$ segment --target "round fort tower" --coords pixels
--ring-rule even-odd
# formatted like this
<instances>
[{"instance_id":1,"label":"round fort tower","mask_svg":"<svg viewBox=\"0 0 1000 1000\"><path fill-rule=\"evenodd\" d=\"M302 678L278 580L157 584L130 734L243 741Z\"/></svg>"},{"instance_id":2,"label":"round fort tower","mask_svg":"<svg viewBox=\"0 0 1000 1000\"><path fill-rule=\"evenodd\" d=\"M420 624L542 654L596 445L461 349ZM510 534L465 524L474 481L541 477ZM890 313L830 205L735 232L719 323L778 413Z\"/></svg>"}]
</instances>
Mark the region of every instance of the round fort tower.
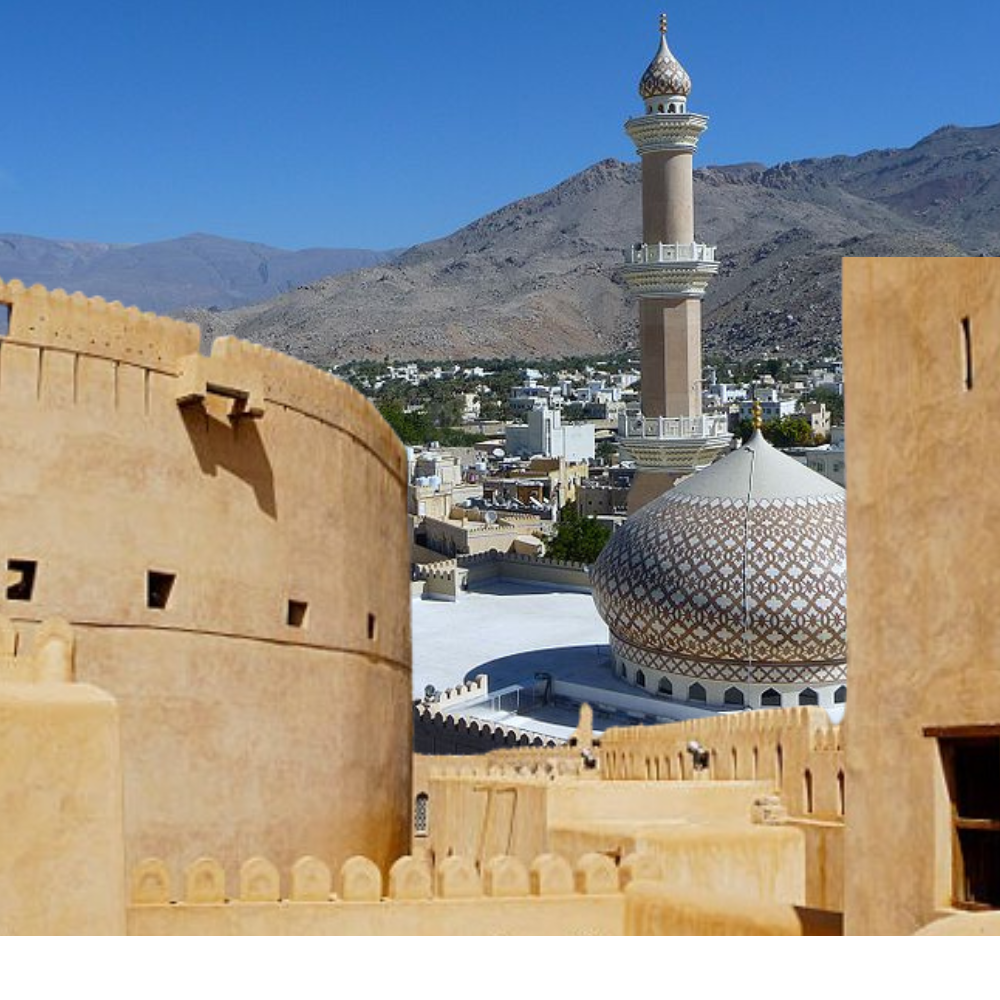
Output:
<instances>
[{"instance_id":1,"label":"round fort tower","mask_svg":"<svg viewBox=\"0 0 1000 1000\"><path fill-rule=\"evenodd\" d=\"M2 612L26 632L53 615L68 619L76 632L76 676L110 692L120 703L127 863L159 855L178 872L198 856L213 855L229 868L259 853L284 869L305 853L337 866L351 854L367 854L385 868L409 849L411 690L405 452L375 409L349 386L301 362L232 338L216 341L210 356L199 355L199 328L95 299L0 282L0 309L9 315L0 337L0 452L4 457L0 554L7 575Z\"/></svg>"}]
</instances>

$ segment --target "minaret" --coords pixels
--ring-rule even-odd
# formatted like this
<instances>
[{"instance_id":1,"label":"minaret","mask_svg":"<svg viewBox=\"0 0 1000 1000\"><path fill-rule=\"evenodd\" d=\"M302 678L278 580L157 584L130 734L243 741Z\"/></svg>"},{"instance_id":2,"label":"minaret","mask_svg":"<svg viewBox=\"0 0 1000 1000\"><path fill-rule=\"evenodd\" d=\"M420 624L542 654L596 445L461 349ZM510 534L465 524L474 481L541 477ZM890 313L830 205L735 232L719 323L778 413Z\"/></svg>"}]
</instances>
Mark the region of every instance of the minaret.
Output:
<instances>
[{"instance_id":1,"label":"minaret","mask_svg":"<svg viewBox=\"0 0 1000 1000\"><path fill-rule=\"evenodd\" d=\"M642 195L643 241L628 249L622 277L640 300L641 412L630 411L619 420L619 440L623 450L636 461L637 471L629 497L629 511L634 511L684 477L710 464L730 443L726 417L704 417L701 411L701 302L710 279L717 273L716 248L694 242L693 158L700 135L707 128L708 118L686 110L692 81L671 52L666 41L666 15L660 15L660 46L638 85L646 114L628 120L624 126L642 159Z\"/></svg>"}]
</instances>

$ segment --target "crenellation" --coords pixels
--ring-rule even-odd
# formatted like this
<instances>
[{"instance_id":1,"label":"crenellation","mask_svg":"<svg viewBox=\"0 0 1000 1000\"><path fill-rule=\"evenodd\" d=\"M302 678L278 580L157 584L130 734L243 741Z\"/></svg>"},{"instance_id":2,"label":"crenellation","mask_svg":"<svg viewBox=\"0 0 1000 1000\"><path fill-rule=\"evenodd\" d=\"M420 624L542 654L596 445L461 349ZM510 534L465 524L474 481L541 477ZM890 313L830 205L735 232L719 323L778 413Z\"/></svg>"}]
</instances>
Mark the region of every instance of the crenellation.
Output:
<instances>
[{"instance_id":1,"label":"crenellation","mask_svg":"<svg viewBox=\"0 0 1000 1000\"><path fill-rule=\"evenodd\" d=\"M189 865L184 872L184 902L191 904L217 904L227 901L225 869L217 859L210 857L201 857Z\"/></svg>"},{"instance_id":2,"label":"crenellation","mask_svg":"<svg viewBox=\"0 0 1000 1000\"><path fill-rule=\"evenodd\" d=\"M345 861L340 870L340 898L348 902L372 902L382 899L382 875L378 866L370 859L360 856L353 856Z\"/></svg>"},{"instance_id":3,"label":"crenellation","mask_svg":"<svg viewBox=\"0 0 1000 1000\"><path fill-rule=\"evenodd\" d=\"M247 860L241 865L239 874L240 900L244 902L277 902L281 900L280 874L275 865L264 857L255 857Z\"/></svg>"},{"instance_id":4,"label":"crenellation","mask_svg":"<svg viewBox=\"0 0 1000 1000\"><path fill-rule=\"evenodd\" d=\"M197 351L200 340L200 330L196 325L126 307L118 302L107 302L99 296L86 297L79 293L68 294L62 289L49 290L38 284L26 289L20 281L3 282L0 278L0 303L10 307L10 320L7 339L12 342L125 361L170 371L179 357Z\"/></svg>"},{"instance_id":5,"label":"crenellation","mask_svg":"<svg viewBox=\"0 0 1000 1000\"><path fill-rule=\"evenodd\" d=\"M292 865L290 881L291 885L290 900L296 902L326 902L332 898L332 873L328 865L313 856L305 856L300 858Z\"/></svg>"}]
</instances>

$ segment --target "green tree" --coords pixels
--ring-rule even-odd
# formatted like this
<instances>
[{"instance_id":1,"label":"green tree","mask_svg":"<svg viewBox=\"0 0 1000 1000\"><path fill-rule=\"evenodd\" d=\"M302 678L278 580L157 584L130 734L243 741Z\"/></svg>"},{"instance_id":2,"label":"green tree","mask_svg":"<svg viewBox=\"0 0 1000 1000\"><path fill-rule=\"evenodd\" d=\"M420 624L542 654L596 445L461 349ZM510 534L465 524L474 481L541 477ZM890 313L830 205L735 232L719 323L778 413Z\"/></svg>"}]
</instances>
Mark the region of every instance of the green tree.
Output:
<instances>
[{"instance_id":1,"label":"green tree","mask_svg":"<svg viewBox=\"0 0 1000 1000\"><path fill-rule=\"evenodd\" d=\"M565 504L560 513L560 518L555 534L546 546L546 554L549 558L590 564L594 562L611 536L611 529L598 523L595 518L583 516L578 513L575 503Z\"/></svg>"},{"instance_id":2,"label":"green tree","mask_svg":"<svg viewBox=\"0 0 1000 1000\"><path fill-rule=\"evenodd\" d=\"M799 447L809 447L816 443L809 421L802 417L786 416L779 419L765 422L761 429L763 436L777 448ZM742 442L746 442L753 433L753 422L749 419L742 419L737 430Z\"/></svg>"}]
</instances>

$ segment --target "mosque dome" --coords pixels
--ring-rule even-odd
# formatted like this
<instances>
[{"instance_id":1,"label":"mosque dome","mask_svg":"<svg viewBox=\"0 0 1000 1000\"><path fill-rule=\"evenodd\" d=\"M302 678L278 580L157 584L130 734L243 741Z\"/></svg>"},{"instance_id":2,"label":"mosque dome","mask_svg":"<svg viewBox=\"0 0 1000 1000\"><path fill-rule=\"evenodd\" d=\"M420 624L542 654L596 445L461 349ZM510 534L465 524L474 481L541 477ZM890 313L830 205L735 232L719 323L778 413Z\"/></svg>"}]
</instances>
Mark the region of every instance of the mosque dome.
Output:
<instances>
[{"instance_id":1,"label":"mosque dome","mask_svg":"<svg viewBox=\"0 0 1000 1000\"><path fill-rule=\"evenodd\" d=\"M681 699L755 706L843 702L846 658L846 545L844 489L769 445L758 429L746 443L640 509L613 536L592 569L592 589L598 611L609 628L616 668L628 679L646 688Z\"/></svg>"},{"instance_id":2,"label":"mosque dome","mask_svg":"<svg viewBox=\"0 0 1000 1000\"><path fill-rule=\"evenodd\" d=\"M681 96L686 98L690 94L691 80L687 73L671 52L666 41L666 19L661 15L660 28L660 44L655 56L643 74L639 84L639 95L644 100L664 96Z\"/></svg>"}]
</instances>

